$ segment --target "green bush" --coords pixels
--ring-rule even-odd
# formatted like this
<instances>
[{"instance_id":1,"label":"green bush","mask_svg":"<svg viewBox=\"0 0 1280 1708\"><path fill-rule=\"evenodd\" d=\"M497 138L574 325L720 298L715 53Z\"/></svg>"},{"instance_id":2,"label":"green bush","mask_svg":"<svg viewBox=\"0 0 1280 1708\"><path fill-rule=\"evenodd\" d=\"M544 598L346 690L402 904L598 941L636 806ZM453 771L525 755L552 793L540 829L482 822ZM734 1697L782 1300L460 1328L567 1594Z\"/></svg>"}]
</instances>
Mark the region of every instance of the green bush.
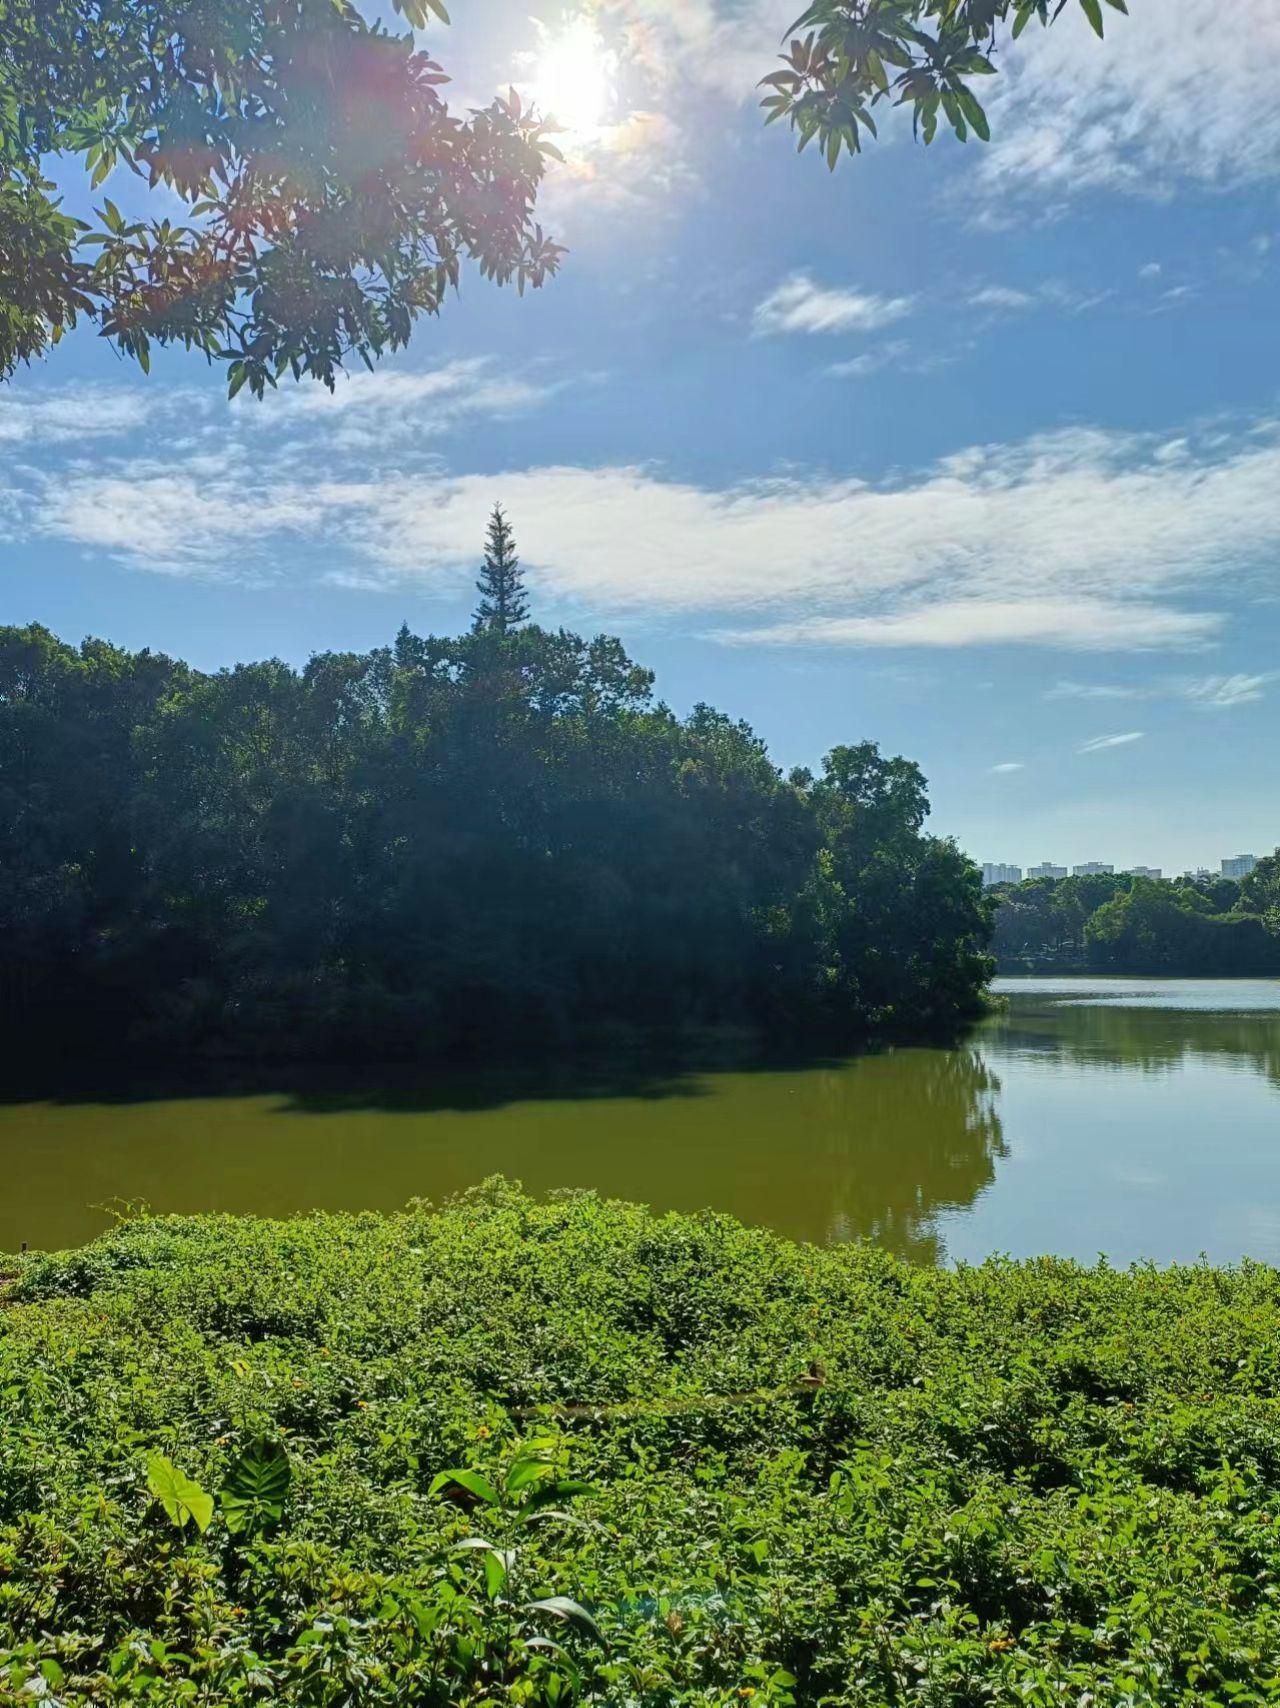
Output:
<instances>
[{"instance_id":1,"label":"green bush","mask_svg":"<svg viewBox=\"0 0 1280 1708\"><path fill-rule=\"evenodd\" d=\"M1270 1267L1092 1270L1054 1259L945 1271L912 1270L876 1249L798 1246L717 1216L663 1217L577 1193L541 1205L499 1181L434 1211L270 1222L219 1217L128 1220L85 1251L26 1259L0 1310L0 1701L60 1703L428 1703L789 1704L1227 1705L1279 1700L1280 1278Z\"/></svg>"}]
</instances>

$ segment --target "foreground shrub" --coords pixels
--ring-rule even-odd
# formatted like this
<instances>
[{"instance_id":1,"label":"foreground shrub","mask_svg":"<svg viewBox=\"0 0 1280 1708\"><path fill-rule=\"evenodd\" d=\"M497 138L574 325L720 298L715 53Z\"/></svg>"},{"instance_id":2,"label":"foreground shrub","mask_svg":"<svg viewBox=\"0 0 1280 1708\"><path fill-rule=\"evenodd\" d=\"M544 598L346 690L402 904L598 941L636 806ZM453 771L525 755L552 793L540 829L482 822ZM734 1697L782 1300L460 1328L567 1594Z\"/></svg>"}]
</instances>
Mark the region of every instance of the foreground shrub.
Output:
<instances>
[{"instance_id":1,"label":"foreground shrub","mask_svg":"<svg viewBox=\"0 0 1280 1708\"><path fill-rule=\"evenodd\" d=\"M481 1703L976 1705L1274 1703L1280 1696L1277 1512L1280 1508L1280 1278L1269 1268L1110 1271L1052 1260L947 1271L913 1271L877 1250L806 1248L715 1216L665 1218L577 1193L540 1205L500 1182L430 1212L269 1222L219 1217L130 1220L84 1251L27 1260L0 1308L0 1702Z\"/></svg>"}]
</instances>

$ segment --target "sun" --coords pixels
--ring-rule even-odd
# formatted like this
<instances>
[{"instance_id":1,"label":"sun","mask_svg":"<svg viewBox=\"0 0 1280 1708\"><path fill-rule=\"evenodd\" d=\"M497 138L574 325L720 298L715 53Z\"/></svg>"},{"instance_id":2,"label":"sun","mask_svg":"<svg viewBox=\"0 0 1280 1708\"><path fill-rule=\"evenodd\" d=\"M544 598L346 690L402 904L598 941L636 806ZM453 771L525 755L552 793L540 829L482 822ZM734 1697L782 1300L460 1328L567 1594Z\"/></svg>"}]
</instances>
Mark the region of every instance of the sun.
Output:
<instances>
[{"instance_id":1,"label":"sun","mask_svg":"<svg viewBox=\"0 0 1280 1708\"><path fill-rule=\"evenodd\" d=\"M614 104L614 85L618 57L608 49L594 20L580 14L553 31L544 29L529 81L529 95L543 117L559 126L569 140L588 140L598 135L606 124Z\"/></svg>"}]
</instances>

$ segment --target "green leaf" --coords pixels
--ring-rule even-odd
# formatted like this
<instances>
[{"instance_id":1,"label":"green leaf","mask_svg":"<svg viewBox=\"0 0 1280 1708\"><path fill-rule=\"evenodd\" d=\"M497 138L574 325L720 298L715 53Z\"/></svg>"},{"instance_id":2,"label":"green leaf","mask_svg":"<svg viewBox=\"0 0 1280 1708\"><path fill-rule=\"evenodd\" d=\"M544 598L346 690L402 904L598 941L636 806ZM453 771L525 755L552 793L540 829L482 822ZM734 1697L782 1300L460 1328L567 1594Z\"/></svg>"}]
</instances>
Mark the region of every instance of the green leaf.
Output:
<instances>
[{"instance_id":1,"label":"green leaf","mask_svg":"<svg viewBox=\"0 0 1280 1708\"><path fill-rule=\"evenodd\" d=\"M1081 7L1098 37L1103 39L1104 33L1104 28L1100 4L1100 0L1080 0Z\"/></svg>"},{"instance_id":2,"label":"green leaf","mask_svg":"<svg viewBox=\"0 0 1280 1708\"><path fill-rule=\"evenodd\" d=\"M190 1518L202 1534L207 1528L213 1516L213 1497L174 1466L167 1456L159 1453L150 1456L147 1463L147 1488L178 1530L183 1530Z\"/></svg>"},{"instance_id":3,"label":"green leaf","mask_svg":"<svg viewBox=\"0 0 1280 1708\"><path fill-rule=\"evenodd\" d=\"M524 1610L533 1614L542 1613L548 1614L574 1627L603 1645L604 1637L593 1617L577 1602L566 1596L558 1595L527 1603Z\"/></svg>"},{"instance_id":4,"label":"green leaf","mask_svg":"<svg viewBox=\"0 0 1280 1708\"><path fill-rule=\"evenodd\" d=\"M505 1485L508 1493L515 1493L529 1484L553 1475L554 1469L553 1465L545 1459L525 1456L517 1458L512 1462L505 1479Z\"/></svg>"},{"instance_id":5,"label":"green leaf","mask_svg":"<svg viewBox=\"0 0 1280 1708\"><path fill-rule=\"evenodd\" d=\"M433 1495L450 1484L457 1485L491 1506L500 1506L501 1499L495 1487L480 1473L465 1469L450 1469L438 1473L430 1485L428 1493Z\"/></svg>"},{"instance_id":6,"label":"green leaf","mask_svg":"<svg viewBox=\"0 0 1280 1708\"><path fill-rule=\"evenodd\" d=\"M958 97L964 113L975 133L985 142L990 142L990 129L984 110L970 90L963 88L959 92Z\"/></svg>"},{"instance_id":7,"label":"green leaf","mask_svg":"<svg viewBox=\"0 0 1280 1708\"><path fill-rule=\"evenodd\" d=\"M291 1467L283 1443L260 1439L234 1463L220 1494L220 1505L228 1528L233 1534L258 1532L281 1521L291 1478Z\"/></svg>"},{"instance_id":8,"label":"green leaf","mask_svg":"<svg viewBox=\"0 0 1280 1708\"><path fill-rule=\"evenodd\" d=\"M455 1545L453 1552L477 1551L482 1554L488 1595L495 1599L501 1591L515 1556L514 1551L499 1549L483 1538L471 1537Z\"/></svg>"}]
</instances>

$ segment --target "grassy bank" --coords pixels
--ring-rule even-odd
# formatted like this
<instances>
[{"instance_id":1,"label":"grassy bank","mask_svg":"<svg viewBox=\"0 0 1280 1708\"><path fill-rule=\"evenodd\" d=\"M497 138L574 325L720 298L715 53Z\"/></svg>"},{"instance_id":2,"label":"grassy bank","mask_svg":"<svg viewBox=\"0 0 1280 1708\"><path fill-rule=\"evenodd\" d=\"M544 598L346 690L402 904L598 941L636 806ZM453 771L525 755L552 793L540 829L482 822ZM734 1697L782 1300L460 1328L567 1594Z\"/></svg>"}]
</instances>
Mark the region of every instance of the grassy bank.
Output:
<instances>
[{"instance_id":1,"label":"grassy bank","mask_svg":"<svg viewBox=\"0 0 1280 1708\"><path fill-rule=\"evenodd\" d=\"M1115 1272L1046 1261L948 1273L910 1270L878 1251L801 1248L719 1218L663 1218L578 1195L544 1206L497 1184L431 1214L315 1218L283 1224L219 1218L130 1221L83 1251L25 1260L0 1309L0 1701L323 1704L469 1702L656 1704L1213 1704L1274 1702L1279 1692L1280 1278L1270 1269Z\"/></svg>"}]
</instances>

